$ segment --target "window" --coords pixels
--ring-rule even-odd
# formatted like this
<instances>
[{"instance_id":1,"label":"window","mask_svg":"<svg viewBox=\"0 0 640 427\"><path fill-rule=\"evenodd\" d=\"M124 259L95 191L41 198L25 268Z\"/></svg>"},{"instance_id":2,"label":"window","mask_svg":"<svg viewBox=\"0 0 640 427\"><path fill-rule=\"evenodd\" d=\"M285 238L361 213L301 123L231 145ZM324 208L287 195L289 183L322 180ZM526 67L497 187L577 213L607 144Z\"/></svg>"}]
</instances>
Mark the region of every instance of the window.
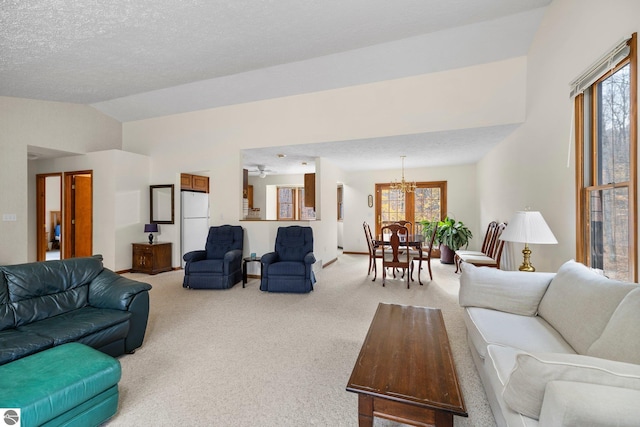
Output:
<instances>
[{"instance_id":1,"label":"window","mask_svg":"<svg viewBox=\"0 0 640 427\"><path fill-rule=\"evenodd\" d=\"M278 205L278 220L295 220L294 212L295 201L294 201L296 192L296 188L286 187L278 187L277 193L278 199L277 201Z\"/></svg>"},{"instance_id":2,"label":"window","mask_svg":"<svg viewBox=\"0 0 640 427\"><path fill-rule=\"evenodd\" d=\"M315 209L312 207L306 207L304 204L304 187L277 187L277 204L278 220L315 220Z\"/></svg>"},{"instance_id":3,"label":"window","mask_svg":"<svg viewBox=\"0 0 640 427\"><path fill-rule=\"evenodd\" d=\"M620 280L637 281L637 224L636 217L637 195L637 137L636 96L637 90L636 55L636 34L624 46L624 54L605 69L590 77L593 81L580 90L575 99L577 159L576 165L577 197L577 259L593 268L603 270L606 276Z\"/></svg>"},{"instance_id":4,"label":"window","mask_svg":"<svg viewBox=\"0 0 640 427\"><path fill-rule=\"evenodd\" d=\"M425 220L443 219L443 215L447 213L446 200L446 181L439 181L435 182L417 182L415 192L409 193L403 193L400 191L391 189L391 184L387 183L381 184L376 184L376 234L379 234L383 224L402 220L410 221L414 226L414 232L420 232L420 221Z\"/></svg>"}]
</instances>

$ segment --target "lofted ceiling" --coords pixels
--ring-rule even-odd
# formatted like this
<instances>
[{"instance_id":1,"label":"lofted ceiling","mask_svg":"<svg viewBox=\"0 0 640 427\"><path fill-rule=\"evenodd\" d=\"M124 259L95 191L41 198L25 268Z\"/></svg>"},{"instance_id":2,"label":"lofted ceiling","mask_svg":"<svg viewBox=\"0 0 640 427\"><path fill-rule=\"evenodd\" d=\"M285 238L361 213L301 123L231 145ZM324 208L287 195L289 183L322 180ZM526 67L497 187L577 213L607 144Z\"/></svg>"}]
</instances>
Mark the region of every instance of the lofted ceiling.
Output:
<instances>
[{"instance_id":1,"label":"lofted ceiling","mask_svg":"<svg viewBox=\"0 0 640 427\"><path fill-rule=\"evenodd\" d=\"M66 0L3 0L0 4L0 95L44 100L87 104L123 122L220 106L348 86L490 62L526 54L549 0L322 0L116 0L105 2ZM478 148L473 150L476 156L464 155L471 162L475 161L509 132L508 126L481 130L474 133ZM435 152L445 136L453 143L464 146L464 131L399 137L406 143L432 144ZM350 141L351 149L362 153L363 148L385 155L381 146L389 145L386 138L362 141ZM322 146L338 153L335 142L295 148L306 154L323 155ZM257 150L250 162L260 164L269 160L274 153ZM370 157L366 162L371 169L377 161ZM434 163L448 163L444 155ZM425 160L414 167L426 166ZM357 168L348 163L346 170Z\"/></svg>"}]
</instances>

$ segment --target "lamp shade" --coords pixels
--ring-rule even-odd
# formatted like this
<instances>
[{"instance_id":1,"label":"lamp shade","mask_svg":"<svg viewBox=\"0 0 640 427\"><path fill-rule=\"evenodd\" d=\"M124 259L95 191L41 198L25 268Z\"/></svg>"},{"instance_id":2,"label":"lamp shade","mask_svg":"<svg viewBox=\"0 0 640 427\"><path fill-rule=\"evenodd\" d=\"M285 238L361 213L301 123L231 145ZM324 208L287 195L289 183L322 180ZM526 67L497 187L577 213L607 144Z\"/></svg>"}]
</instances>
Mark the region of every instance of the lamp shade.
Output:
<instances>
[{"instance_id":1,"label":"lamp shade","mask_svg":"<svg viewBox=\"0 0 640 427\"><path fill-rule=\"evenodd\" d=\"M146 233L151 233L158 232L158 224L153 223L151 224L145 224L144 231Z\"/></svg>"},{"instance_id":2,"label":"lamp shade","mask_svg":"<svg viewBox=\"0 0 640 427\"><path fill-rule=\"evenodd\" d=\"M540 212L536 211L520 211L515 213L508 223L507 228L501 233L500 240L530 244L558 244L557 240L545 221Z\"/></svg>"}]
</instances>

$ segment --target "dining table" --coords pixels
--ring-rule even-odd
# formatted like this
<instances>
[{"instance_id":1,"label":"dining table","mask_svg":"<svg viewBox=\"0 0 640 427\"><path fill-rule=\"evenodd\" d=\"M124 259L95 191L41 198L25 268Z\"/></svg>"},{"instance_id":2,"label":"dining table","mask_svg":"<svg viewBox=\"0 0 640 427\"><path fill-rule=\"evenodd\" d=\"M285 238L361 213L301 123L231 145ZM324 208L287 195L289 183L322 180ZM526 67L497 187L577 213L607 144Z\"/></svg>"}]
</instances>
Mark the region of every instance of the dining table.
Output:
<instances>
[{"instance_id":1,"label":"dining table","mask_svg":"<svg viewBox=\"0 0 640 427\"><path fill-rule=\"evenodd\" d=\"M408 234L403 242L401 236L401 242L403 246L412 247L416 249L419 253L419 258L418 281L421 286L422 284L420 274L422 263L422 247L425 240L423 234ZM390 240L391 234L378 234L373 240L373 244L376 249L384 245L390 245ZM410 280L414 280L411 276Z\"/></svg>"}]
</instances>

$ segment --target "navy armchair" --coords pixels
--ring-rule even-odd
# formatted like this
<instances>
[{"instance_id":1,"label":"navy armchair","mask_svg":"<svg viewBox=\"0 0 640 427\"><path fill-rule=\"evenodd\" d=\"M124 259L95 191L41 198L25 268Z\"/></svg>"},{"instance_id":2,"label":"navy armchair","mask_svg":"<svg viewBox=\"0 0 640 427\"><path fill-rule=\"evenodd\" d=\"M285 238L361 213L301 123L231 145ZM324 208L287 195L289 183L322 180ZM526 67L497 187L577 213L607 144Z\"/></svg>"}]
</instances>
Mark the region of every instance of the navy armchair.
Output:
<instances>
[{"instance_id":1,"label":"navy armchair","mask_svg":"<svg viewBox=\"0 0 640 427\"><path fill-rule=\"evenodd\" d=\"M313 286L316 281L312 268L316 260L313 253L313 234L311 227L290 226L278 228L275 245L275 252L267 253L261 257L262 267L262 276L260 288L262 291L277 292L306 293L313 290Z\"/></svg>"},{"instance_id":2,"label":"navy armchair","mask_svg":"<svg viewBox=\"0 0 640 427\"><path fill-rule=\"evenodd\" d=\"M186 263L183 287L190 288L228 289L242 280L242 261L244 229L240 226L224 225L220 226L210 227L206 243L205 249L186 253L183 257Z\"/></svg>"}]
</instances>

